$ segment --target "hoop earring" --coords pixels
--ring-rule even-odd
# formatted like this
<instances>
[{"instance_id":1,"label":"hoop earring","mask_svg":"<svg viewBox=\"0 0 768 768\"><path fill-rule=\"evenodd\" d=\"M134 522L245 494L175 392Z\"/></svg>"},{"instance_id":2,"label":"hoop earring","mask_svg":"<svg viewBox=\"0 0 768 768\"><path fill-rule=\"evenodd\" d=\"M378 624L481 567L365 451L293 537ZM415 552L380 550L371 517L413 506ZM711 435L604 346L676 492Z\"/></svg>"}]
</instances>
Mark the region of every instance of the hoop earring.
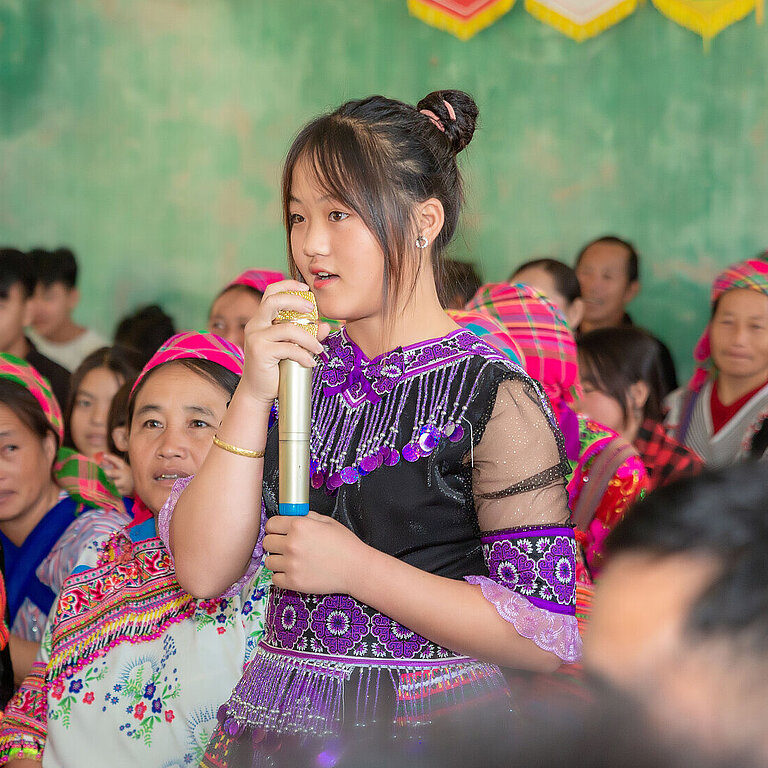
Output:
<instances>
[{"instance_id":1,"label":"hoop earring","mask_svg":"<svg viewBox=\"0 0 768 768\"><path fill-rule=\"evenodd\" d=\"M416 239L415 243L417 248L422 249L426 248L430 241L423 235L419 235Z\"/></svg>"}]
</instances>

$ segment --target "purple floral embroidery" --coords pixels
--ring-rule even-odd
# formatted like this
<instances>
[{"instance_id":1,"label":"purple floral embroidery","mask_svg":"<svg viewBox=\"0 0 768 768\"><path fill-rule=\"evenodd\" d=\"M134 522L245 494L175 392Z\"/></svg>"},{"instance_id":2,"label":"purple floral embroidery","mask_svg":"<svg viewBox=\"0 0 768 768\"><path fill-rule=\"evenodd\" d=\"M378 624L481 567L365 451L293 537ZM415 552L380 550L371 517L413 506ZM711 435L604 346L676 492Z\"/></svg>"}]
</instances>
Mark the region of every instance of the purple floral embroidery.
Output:
<instances>
[{"instance_id":1,"label":"purple floral embroidery","mask_svg":"<svg viewBox=\"0 0 768 768\"><path fill-rule=\"evenodd\" d=\"M319 640L330 653L344 655L369 631L368 618L354 600L345 595L337 595L331 594L322 599L312 613L311 621L312 629Z\"/></svg>"},{"instance_id":2,"label":"purple floral embroidery","mask_svg":"<svg viewBox=\"0 0 768 768\"><path fill-rule=\"evenodd\" d=\"M391 655L396 658L415 658L419 652L429 641L395 621L382 614L379 614L373 617L372 633L384 644Z\"/></svg>"},{"instance_id":3,"label":"purple floral embroidery","mask_svg":"<svg viewBox=\"0 0 768 768\"><path fill-rule=\"evenodd\" d=\"M539 565L539 571L541 576L553 590L560 604L570 604L573 598L575 590L575 557L572 540L560 536L555 538L554 542L544 556Z\"/></svg>"},{"instance_id":4,"label":"purple floral embroidery","mask_svg":"<svg viewBox=\"0 0 768 768\"><path fill-rule=\"evenodd\" d=\"M527 595L532 594L535 589L536 573L534 560L529 557L517 546L508 541L499 541L492 544L488 553L488 565L491 578L509 588Z\"/></svg>"},{"instance_id":5,"label":"purple floral embroidery","mask_svg":"<svg viewBox=\"0 0 768 768\"><path fill-rule=\"evenodd\" d=\"M371 363L368 367L367 373L374 391L379 395L391 392L392 390L401 379L404 371L404 356L401 348L397 348L390 353L385 357Z\"/></svg>"},{"instance_id":6,"label":"purple floral embroidery","mask_svg":"<svg viewBox=\"0 0 768 768\"><path fill-rule=\"evenodd\" d=\"M308 627L309 613L300 597L295 593L283 592L277 602L275 613L275 628L281 647L290 648L295 644L297 639Z\"/></svg>"}]
</instances>

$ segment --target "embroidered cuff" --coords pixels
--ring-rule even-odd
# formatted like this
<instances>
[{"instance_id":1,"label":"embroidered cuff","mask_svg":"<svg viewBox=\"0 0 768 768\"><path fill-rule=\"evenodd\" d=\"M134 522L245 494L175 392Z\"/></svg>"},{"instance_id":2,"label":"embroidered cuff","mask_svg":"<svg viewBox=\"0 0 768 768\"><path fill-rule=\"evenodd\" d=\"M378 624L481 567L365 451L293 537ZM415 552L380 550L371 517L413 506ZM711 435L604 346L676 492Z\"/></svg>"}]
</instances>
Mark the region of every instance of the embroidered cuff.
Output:
<instances>
[{"instance_id":1,"label":"embroidered cuff","mask_svg":"<svg viewBox=\"0 0 768 768\"><path fill-rule=\"evenodd\" d=\"M493 604L500 616L506 621L514 626L519 635L532 640L536 645L544 650L555 654L566 663L574 663L580 660L582 655L582 644L576 616L557 613L536 606L517 593L483 576L468 576L464 579L471 584L479 584L486 600Z\"/></svg>"},{"instance_id":2,"label":"embroidered cuff","mask_svg":"<svg viewBox=\"0 0 768 768\"><path fill-rule=\"evenodd\" d=\"M573 663L581 658L581 640L575 615L576 599L576 544L572 527L564 526L535 526L487 532L481 538L484 555L490 578L479 576L469 576L464 579L470 583L480 585L485 599L492 603L501 617L513 625L520 635L532 640L542 649L554 653L565 662Z\"/></svg>"},{"instance_id":3,"label":"embroidered cuff","mask_svg":"<svg viewBox=\"0 0 768 768\"><path fill-rule=\"evenodd\" d=\"M509 529L484 533L481 538L484 556L491 580L525 597L534 605L549 611L571 616L575 615L575 597L576 543L572 527L563 526L543 526Z\"/></svg>"},{"instance_id":4,"label":"embroidered cuff","mask_svg":"<svg viewBox=\"0 0 768 768\"><path fill-rule=\"evenodd\" d=\"M191 481L194 476L180 478L174 482L170 495L158 514L157 525L158 535L167 550L171 554L170 543L170 523L177 503L182 493ZM247 569L245 573L240 579L221 595L221 597L231 597L239 593L243 587L256 573L263 563L263 550L262 543L266 521L266 511L262 500L261 513L260 532Z\"/></svg>"},{"instance_id":5,"label":"embroidered cuff","mask_svg":"<svg viewBox=\"0 0 768 768\"><path fill-rule=\"evenodd\" d=\"M4 765L11 760L24 758L41 762L47 733L47 711L44 684L45 664L37 661L33 663L31 671L9 702L0 721L0 765Z\"/></svg>"}]
</instances>

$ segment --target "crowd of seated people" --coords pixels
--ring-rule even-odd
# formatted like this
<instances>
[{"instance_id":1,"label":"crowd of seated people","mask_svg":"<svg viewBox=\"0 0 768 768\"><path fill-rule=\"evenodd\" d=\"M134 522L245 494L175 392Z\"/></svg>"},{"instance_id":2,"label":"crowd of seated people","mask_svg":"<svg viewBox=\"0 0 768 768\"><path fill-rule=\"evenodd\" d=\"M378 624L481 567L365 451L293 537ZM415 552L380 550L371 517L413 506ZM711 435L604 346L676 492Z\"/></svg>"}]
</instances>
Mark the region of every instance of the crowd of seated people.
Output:
<instances>
[{"instance_id":1,"label":"crowd of seated people","mask_svg":"<svg viewBox=\"0 0 768 768\"><path fill-rule=\"evenodd\" d=\"M578 550L575 564L585 655L578 691L560 682L515 682L530 728L522 733L494 720L425 738L418 753L402 743L387 757L375 728L327 765L487 765L514 736L519 753L511 765L560 764L566 743L576 751L607 736L606 721L626 729L604 763L569 758L573 765L684 765L689 752L702 765L768 765L768 746L758 713L768 696L765 662L768 610L766 568L768 483L760 459L768 453L768 253L732 265L713 281L707 325L694 351L696 373L681 388L667 345L629 318L627 306L640 290L639 254L631 242L609 234L587 243L570 266L550 257L514 265L507 282L483 283L475 265L449 260L440 274L439 298L451 321L482 339L542 385L568 466L567 494ZM178 331L173 320L158 304L143 305L116 322L112 340L74 320L78 304L78 265L72 249L22 251L0 248L0 541L2 548L0 655L0 766L104 764L119 750L115 765L197 765L217 724L217 708L226 701L262 637L271 575L262 561L248 579L215 599L196 599L180 585L157 517L166 502L202 464L243 372L246 327L269 287L286 279L280 271L251 268L229 281L210 301L206 332ZM532 735L555 724L566 735L558 746ZM639 759L638 744L653 745L653 759Z\"/></svg>"}]
</instances>

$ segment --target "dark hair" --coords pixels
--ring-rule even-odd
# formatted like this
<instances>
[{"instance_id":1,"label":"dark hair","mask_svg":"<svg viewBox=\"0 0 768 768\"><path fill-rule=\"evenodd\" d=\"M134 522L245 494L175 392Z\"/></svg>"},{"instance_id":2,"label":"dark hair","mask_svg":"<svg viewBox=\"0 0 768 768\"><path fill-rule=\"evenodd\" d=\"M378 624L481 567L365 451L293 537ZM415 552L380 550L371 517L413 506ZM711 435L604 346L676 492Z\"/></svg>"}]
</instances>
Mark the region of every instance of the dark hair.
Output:
<instances>
[{"instance_id":1,"label":"dark hair","mask_svg":"<svg viewBox=\"0 0 768 768\"><path fill-rule=\"evenodd\" d=\"M210 317L212 313L214 304L223 296L238 289L251 294L260 300L263 296L262 292L252 286L239 283L233 285L229 285L220 291L216 296L211 304L208 315Z\"/></svg>"},{"instance_id":2,"label":"dark hair","mask_svg":"<svg viewBox=\"0 0 768 768\"><path fill-rule=\"evenodd\" d=\"M128 404L131 391L135 378L125 381L120 387L113 398L110 407L107 419L107 441L109 452L117 455L124 460L128 462L127 452L121 450L116 446L113 436L113 431L119 427L126 427L129 425L128 416Z\"/></svg>"},{"instance_id":3,"label":"dark hair","mask_svg":"<svg viewBox=\"0 0 768 768\"><path fill-rule=\"evenodd\" d=\"M33 295L35 284L35 274L31 258L21 251L13 248L0 248L0 298L6 299L12 286L19 284L26 299Z\"/></svg>"},{"instance_id":4,"label":"dark hair","mask_svg":"<svg viewBox=\"0 0 768 768\"><path fill-rule=\"evenodd\" d=\"M240 376L219 364L209 360L194 358L185 358L160 364L147 373L139 383L131 395L128 402L127 423L130 427L132 421L136 399L150 377L158 370L172 364L179 364L223 389L231 398L240 380Z\"/></svg>"},{"instance_id":5,"label":"dark hair","mask_svg":"<svg viewBox=\"0 0 768 768\"><path fill-rule=\"evenodd\" d=\"M686 631L695 638L721 637L744 641L763 656L768 650L768 556L768 475L762 462L745 462L738 465L717 470L705 469L698 477L681 480L660 488L638 503L607 539L606 550L611 556L629 552L643 551L660 555L687 554L715 558L720 566L719 572L694 602L686 621Z\"/></svg>"},{"instance_id":6,"label":"dark hair","mask_svg":"<svg viewBox=\"0 0 768 768\"><path fill-rule=\"evenodd\" d=\"M627 251L628 258L627 265L627 273L628 283L636 282L639 278L639 255L635 247L631 242L614 235L604 235L588 243L582 248L577 257L575 265L577 268L586 251L593 245L601 243L606 243L624 247Z\"/></svg>"},{"instance_id":7,"label":"dark hair","mask_svg":"<svg viewBox=\"0 0 768 768\"><path fill-rule=\"evenodd\" d=\"M41 249L34 249L30 252L37 284L46 288L58 282L70 289L74 288L77 283L78 265L74 254L69 248L59 248L52 251Z\"/></svg>"},{"instance_id":8,"label":"dark hair","mask_svg":"<svg viewBox=\"0 0 768 768\"><path fill-rule=\"evenodd\" d=\"M516 268L509 279L510 284L516 282L515 277L524 270L530 268L541 268L552 277L556 289L566 300L569 306L576 299L581 297L581 288L574 269L568 265L558 260L550 258L538 258L524 263Z\"/></svg>"},{"instance_id":9,"label":"dark hair","mask_svg":"<svg viewBox=\"0 0 768 768\"><path fill-rule=\"evenodd\" d=\"M648 333L637 327L612 327L598 329L584 334L577 339L581 383L588 383L620 404L625 422L628 417L627 397L631 386L641 381L648 385L649 393L643 411L643 416L660 422L663 418L662 406L664 383L660 359L660 349L658 341Z\"/></svg>"},{"instance_id":10,"label":"dark hair","mask_svg":"<svg viewBox=\"0 0 768 768\"><path fill-rule=\"evenodd\" d=\"M401 294L406 259L416 252L417 227L413 219L413 206L433 196L442 203L445 215L444 225L431 246L436 282L440 282L441 255L456 229L463 197L461 177L456 164L456 156L471 140L477 123L478 109L472 97L462 91L444 90L431 93L414 106L378 95L347 102L333 112L318 117L305 126L294 141L286 158L282 180L282 199L291 273L296 278L297 271L290 245L291 220L290 209L293 175L298 162L306 160L317 181L328 194L351 208L360 216L379 244L385 259L384 298ZM429 110L439 119L442 131L420 110Z\"/></svg>"},{"instance_id":11,"label":"dark hair","mask_svg":"<svg viewBox=\"0 0 768 768\"><path fill-rule=\"evenodd\" d=\"M165 341L176 333L173 319L163 311L159 305L153 304L138 309L120 320L114 333L114 344L135 350L142 355L142 365L146 363Z\"/></svg>"},{"instance_id":12,"label":"dark hair","mask_svg":"<svg viewBox=\"0 0 768 768\"><path fill-rule=\"evenodd\" d=\"M481 280L475 268L474 264L446 258L443 263L443 270L438 286L438 296L443 307L448 307L451 301L458 295L463 307L474 295L481 286Z\"/></svg>"},{"instance_id":13,"label":"dark hair","mask_svg":"<svg viewBox=\"0 0 768 768\"><path fill-rule=\"evenodd\" d=\"M49 421L38 401L30 391L20 383L4 378L0 378L0 402L11 410L19 420L37 436L42 442L49 432L53 436L58 450L59 444L59 436ZM51 478L55 481L53 470L54 459L51 466Z\"/></svg>"},{"instance_id":14,"label":"dark hair","mask_svg":"<svg viewBox=\"0 0 768 768\"><path fill-rule=\"evenodd\" d=\"M70 423L79 388L87 374L98 368L106 368L123 382L134 381L143 365L142 356L133 349L119 346L112 347L103 347L89 354L81 363L72 375L69 391L69 395L64 416L65 430L64 445L71 448L76 448L72 438Z\"/></svg>"}]
</instances>

